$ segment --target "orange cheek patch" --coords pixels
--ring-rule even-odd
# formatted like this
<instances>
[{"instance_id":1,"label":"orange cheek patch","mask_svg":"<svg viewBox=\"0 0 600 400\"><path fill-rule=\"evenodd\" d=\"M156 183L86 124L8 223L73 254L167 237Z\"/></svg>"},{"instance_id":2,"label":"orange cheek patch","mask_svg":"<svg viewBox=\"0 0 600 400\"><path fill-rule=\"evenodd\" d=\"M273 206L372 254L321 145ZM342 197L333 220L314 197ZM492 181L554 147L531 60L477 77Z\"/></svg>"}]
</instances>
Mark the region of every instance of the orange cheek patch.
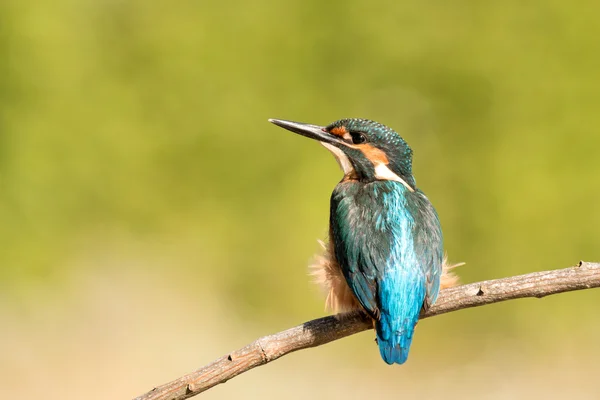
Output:
<instances>
[{"instance_id":1,"label":"orange cheek patch","mask_svg":"<svg viewBox=\"0 0 600 400\"><path fill-rule=\"evenodd\" d=\"M385 153L381 150L369 144L362 144L360 145L356 145L355 147L362 151L366 158L370 160L375 166L380 163L386 165L390 162L389 161Z\"/></svg>"},{"instance_id":2,"label":"orange cheek patch","mask_svg":"<svg viewBox=\"0 0 600 400\"><path fill-rule=\"evenodd\" d=\"M330 133L341 138L345 138L343 137L348 134L346 127L342 126L338 127L336 127L332 129L331 129Z\"/></svg>"}]
</instances>

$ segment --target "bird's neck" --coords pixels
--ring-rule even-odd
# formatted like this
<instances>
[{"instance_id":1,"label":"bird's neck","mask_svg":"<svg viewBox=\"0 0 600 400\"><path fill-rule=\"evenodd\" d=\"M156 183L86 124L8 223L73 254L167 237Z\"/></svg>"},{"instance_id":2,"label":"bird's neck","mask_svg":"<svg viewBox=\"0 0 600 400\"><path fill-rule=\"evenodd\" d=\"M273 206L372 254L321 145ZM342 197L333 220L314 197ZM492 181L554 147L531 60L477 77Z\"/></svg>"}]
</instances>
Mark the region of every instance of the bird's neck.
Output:
<instances>
[{"instance_id":1,"label":"bird's neck","mask_svg":"<svg viewBox=\"0 0 600 400\"><path fill-rule=\"evenodd\" d=\"M345 199L349 208L359 209L363 209L368 212L369 209L377 208L382 211L389 208L392 203L396 206L402 207L403 205L414 202L411 200L417 193L398 182L385 180L378 180L370 182L364 182L357 180L347 180L339 183L331 196L340 200Z\"/></svg>"}]
</instances>

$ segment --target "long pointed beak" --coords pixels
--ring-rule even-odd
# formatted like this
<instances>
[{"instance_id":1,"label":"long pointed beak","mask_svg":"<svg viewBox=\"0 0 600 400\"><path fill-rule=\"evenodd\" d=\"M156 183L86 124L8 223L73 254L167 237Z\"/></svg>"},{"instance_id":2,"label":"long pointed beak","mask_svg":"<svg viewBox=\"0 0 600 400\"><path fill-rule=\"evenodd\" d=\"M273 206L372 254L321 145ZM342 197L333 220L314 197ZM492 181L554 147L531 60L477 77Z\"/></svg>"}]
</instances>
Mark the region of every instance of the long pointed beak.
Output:
<instances>
[{"instance_id":1,"label":"long pointed beak","mask_svg":"<svg viewBox=\"0 0 600 400\"><path fill-rule=\"evenodd\" d=\"M325 127L314 125L290 121L285 120L273 119L269 119L269 123L270 122L278 126L293 132L309 138L317 140L321 142L328 143L339 143L339 139L335 136L327 132Z\"/></svg>"}]
</instances>

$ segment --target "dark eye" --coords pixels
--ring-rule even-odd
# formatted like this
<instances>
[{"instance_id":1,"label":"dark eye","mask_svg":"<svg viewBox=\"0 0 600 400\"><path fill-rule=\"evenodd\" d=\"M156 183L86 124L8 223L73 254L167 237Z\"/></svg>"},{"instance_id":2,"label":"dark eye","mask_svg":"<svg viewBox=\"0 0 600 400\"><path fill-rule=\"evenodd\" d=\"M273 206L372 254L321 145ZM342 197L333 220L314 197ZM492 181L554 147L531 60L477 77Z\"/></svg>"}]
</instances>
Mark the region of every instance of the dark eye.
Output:
<instances>
[{"instance_id":1,"label":"dark eye","mask_svg":"<svg viewBox=\"0 0 600 400\"><path fill-rule=\"evenodd\" d=\"M366 142L366 138L364 134L360 132L350 132L350 136L351 134L353 144L360 144Z\"/></svg>"}]
</instances>

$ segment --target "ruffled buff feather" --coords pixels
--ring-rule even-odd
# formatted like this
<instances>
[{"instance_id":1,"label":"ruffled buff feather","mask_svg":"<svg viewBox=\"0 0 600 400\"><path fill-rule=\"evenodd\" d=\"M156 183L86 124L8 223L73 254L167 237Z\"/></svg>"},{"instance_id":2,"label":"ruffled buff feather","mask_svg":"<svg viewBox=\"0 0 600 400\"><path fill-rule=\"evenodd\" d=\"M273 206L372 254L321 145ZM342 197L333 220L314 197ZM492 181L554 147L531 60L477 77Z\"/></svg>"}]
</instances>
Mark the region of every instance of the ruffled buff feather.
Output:
<instances>
[{"instance_id":1,"label":"ruffled buff feather","mask_svg":"<svg viewBox=\"0 0 600 400\"><path fill-rule=\"evenodd\" d=\"M329 240L327 244L322 241L318 241L323 250L321 254L316 256L313 264L309 267L310 273L314 278L314 281L322 287L326 294L326 309L334 313L338 313L350 311L361 307L358 301L347 284L340 267L334 255L333 244ZM464 263L450 264L449 263L446 255L443 261L442 274L440 282L440 288L443 289L458 285L458 276L450 270L465 264Z\"/></svg>"}]
</instances>

